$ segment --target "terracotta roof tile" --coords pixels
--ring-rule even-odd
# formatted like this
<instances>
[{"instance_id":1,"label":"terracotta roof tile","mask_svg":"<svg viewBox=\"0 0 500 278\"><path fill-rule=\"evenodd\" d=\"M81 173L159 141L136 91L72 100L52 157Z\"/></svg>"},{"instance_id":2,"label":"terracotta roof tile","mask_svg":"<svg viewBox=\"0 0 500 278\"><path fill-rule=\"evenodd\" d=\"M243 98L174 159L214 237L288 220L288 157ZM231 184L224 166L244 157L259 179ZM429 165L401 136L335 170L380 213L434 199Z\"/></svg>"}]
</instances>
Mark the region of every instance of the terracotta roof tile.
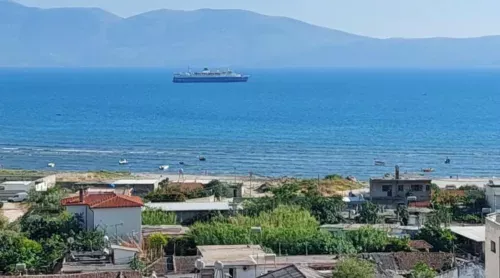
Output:
<instances>
[{"instance_id":1,"label":"terracotta roof tile","mask_svg":"<svg viewBox=\"0 0 500 278\"><path fill-rule=\"evenodd\" d=\"M140 197L134 196L121 195L114 193L103 193L99 194L85 194L84 197L83 202L80 202L79 196L74 196L62 199L60 203L64 206L87 205L93 208L107 208L130 207L142 207L143 203Z\"/></svg>"},{"instance_id":2,"label":"terracotta roof tile","mask_svg":"<svg viewBox=\"0 0 500 278\"><path fill-rule=\"evenodd\" d=\"M433 246L424 240L410 240L409 245L411 248L418 249L432 249L433 247Z\"/></svg>"}]
</instances>

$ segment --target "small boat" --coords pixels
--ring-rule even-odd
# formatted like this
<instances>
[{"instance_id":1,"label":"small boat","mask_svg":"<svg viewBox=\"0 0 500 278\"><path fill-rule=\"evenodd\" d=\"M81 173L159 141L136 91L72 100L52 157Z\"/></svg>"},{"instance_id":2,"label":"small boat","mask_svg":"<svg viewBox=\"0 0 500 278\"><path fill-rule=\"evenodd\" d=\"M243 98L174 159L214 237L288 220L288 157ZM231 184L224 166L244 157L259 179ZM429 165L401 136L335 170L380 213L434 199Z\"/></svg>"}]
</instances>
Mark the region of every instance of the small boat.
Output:
<instances>
[{"instance_id":1,"label":"small boat","mask_svg":"<svg viewBox=\"0 0 500 278\"><path fill-rule=\"evenodd\" d=\"M450 164L451 162L452 161L448 158L446 158L445 163L446 164Z\"/></svg>"},{"instance_id":2,"label":"small boat","mask_svg":"<svg viewBox=\"0 0 500 278\"><path fill-rule=\"evenodd\" d=\"M202 156L200 156L199 159L201 161L206 161L206 158Z\"/></svg>"},{"instance_id":3,"label":"small boat","mask_svg":"<svg viewBox=\"0 0 500 278\"><path fill-rule=\"evenodd\" d=\"M50 163L47 164L48 167L53 168L55 167L55 163L50 162Z\"/></svg>"},{"instance_id":4,"label":"small boat","mask_svg":"<svg viewBox=\"0 0 500 278\"><path fill-rule=\"evenodd\" d=\"M169 165L161 165L160 167L159 165L159 170L165 171L169 169Z\"/></svg>"},{"instance_id":5,"label":"small boat","mask_svg":"<svg viewBox=\"0 0 500 278\"><path fill-rule=\"evenodd\" d=\"M376 166L385 166L385 162L384 161L376 160L374 162L375 167Z\"/></svg>"},{"instance_id":6,"label":"small boat","mask_svg":"<svg viewBox=\"0 0 500 278\"><path fill-rule=\"evenodd\" d=\"M423 168L422 171L423 172L427 173L434 172L434 169L432 168Z\"/></svg>"},{"instance_id":7,"label":"small boat","mask_svg":"<svg viewBox=\"0 0 500 278\"><path fill-rule=\"evenodd\" d=\"M124 165L128 164L128 161L125 159L120 159L119 161L119 165Z\"/></svg>"},{"instance_id":8,"label":"small boat","mask_svg":"<svg viewBox=\"0 0 500 278\"><path fill-rule=\"evenodd\" d=\"M182 162L179 162L180 165L184 165L184 162L180 161Z\"/></svg>"}]
</instances>

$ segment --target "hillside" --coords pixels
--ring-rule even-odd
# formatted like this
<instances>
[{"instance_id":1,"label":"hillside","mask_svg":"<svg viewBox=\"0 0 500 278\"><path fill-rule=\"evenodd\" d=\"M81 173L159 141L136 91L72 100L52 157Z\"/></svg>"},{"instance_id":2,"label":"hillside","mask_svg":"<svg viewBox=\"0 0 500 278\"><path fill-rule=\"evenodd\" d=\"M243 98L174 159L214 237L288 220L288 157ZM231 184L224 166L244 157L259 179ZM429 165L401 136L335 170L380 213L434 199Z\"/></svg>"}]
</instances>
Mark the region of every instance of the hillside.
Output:
<instances>
[{"instance_id":1,"label":"hillside","mask_svg":"<svg viewBox=\"0 0 500 278\"><path fill-rule=\"evenodd\" d=\"M191 11L158 10L127 18L122 18L100 9L86 8L72 8L42 9L27 7L10 1L0 0L0 66L158 66L165 67L206 66L285 67L289 66L328 67L342 66L355 67L497 66L500 62L500 55L496 50L500 45L500 36L468 39L374 39L316 26L289 18L266 16L242 10L211 10L207 9Z\"/></svg>"}]
</instances>

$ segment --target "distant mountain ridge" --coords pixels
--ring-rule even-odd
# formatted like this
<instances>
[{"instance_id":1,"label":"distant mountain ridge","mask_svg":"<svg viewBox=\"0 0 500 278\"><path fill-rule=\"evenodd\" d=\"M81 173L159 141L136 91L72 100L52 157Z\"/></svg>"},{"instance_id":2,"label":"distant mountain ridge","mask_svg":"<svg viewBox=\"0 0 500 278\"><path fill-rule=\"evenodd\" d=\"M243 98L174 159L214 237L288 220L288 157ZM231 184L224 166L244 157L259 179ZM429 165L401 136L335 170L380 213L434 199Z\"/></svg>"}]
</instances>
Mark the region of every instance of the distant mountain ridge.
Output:
<instances>
[{"instance_id":1,"label":"distant mountain ridge","mask_svg":"<svg viewBox=\"0 0 500 278\"><path fill-rule=\"evenodd\" d=\"M92 67L149 66L169 67L202 66L285 67L443 67L500 66L500 36L463 39L437 38L429 39L378 39L361 36L313 25L290 18L269 16L241 10L214 10L206 9L191 11L157 10L126 18L122 18L98 8L67 8L43 9L28 7L7 0L0 0L0 66L29 67L58 66Z\"/></svg>"}]
</instances>

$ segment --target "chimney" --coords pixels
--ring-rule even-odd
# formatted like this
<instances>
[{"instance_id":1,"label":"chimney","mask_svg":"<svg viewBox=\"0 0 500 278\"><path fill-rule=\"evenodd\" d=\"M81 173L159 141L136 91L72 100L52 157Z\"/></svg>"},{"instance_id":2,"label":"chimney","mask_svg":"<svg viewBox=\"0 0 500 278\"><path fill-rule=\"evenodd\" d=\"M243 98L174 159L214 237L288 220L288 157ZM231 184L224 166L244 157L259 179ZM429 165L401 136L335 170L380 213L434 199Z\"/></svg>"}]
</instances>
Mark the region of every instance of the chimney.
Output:
<instances>
[{"instance_id":1,"label":"chimney","mask_svg":"<svg viewBox=\"0 0 500 278\"><path fill-rule=\"evenodd\" d=\"M79 190L79 202L83 202L84 200L84 190L85 189L81 188Z\"/></svg>"},{"instance_id":2,"label":"chimney","mask_svg":"<svg viewBox=\"0 0 500 278\"><path fill-rule=\"evenodd\" d=\"M399 166L397 164L395 167L395 179L397 180L401 179L400 178Z\"/></svg>"}]
</instances>

